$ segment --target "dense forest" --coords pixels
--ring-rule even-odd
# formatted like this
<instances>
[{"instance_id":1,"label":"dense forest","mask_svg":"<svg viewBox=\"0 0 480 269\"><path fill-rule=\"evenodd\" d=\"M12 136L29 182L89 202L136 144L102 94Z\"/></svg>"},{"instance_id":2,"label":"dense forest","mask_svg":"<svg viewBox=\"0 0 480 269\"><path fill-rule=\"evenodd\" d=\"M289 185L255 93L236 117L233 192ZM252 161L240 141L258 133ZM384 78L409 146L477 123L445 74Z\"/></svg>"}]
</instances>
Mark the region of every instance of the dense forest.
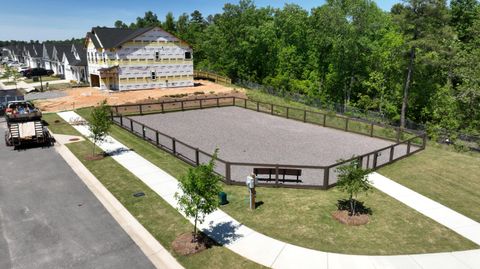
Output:
<instances>
[{"instance_id":1,"label":"dense forest","mask_svg":"<svg viewBox=\"0 0 480 269\"><path fill-rule=\"evenodd\" d=\"M16 46L19 45L19 46L23 45L32 44L39 44L42 43L38 40L23 41L19 40L10 40L4 41L0 40L0 47ZM67 44L71 44L73 43L80 44L84 44L85 39L83 38L70 38L72 39L60 40L48 40L41 42L44 43Z\"/></svg>"},{"instance_id":2,"label":"dense forest","mask_svg":"<svg viewBox=\"0 0 480 269\"><path fill-rule=\"evenodd\" d=\"M404 124L406 119L427 124L432 134L437 130L442 129L453 135L458 131L473 134L480 134L480 6L477 0L451 0L449 4L442 0L408 0L393 6L389 13L380 9L373 0L327 0L325 4L309 11L290 3L279 9L268 7L256 7L254 1L243 0L236 4L226 4L221 14L211 15L205 18L200 12L194 11L191 15L182 14L176 18L169 12L163 21L150 11L129 25L121 21L114 22L116 27L131 27L160 26L191 44L195 50L195 67L225 74L235 80L245 80L271 86L278 91L297 93L329 103L339 103L365 109L379 111L398 123Z\"/></svg>"}]
</instances>

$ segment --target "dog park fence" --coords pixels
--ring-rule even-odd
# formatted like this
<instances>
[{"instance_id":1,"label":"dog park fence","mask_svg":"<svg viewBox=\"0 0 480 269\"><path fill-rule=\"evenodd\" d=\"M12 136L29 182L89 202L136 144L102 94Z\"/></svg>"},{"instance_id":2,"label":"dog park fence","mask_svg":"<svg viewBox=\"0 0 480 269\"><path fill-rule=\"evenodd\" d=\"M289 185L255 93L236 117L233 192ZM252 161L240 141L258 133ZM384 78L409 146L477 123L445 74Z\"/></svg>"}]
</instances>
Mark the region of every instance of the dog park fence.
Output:
<instances>
[{"instance_id":1,"label":"dog park fence","mask_svg":"<svg viewBox=\"0 0 480 269\"><path fill-rule=\"evenodd\" d=\"M117 125L178 158L194 166L210 161L212 154L190 145L160 131L152 128L129 117L131 116L209 108L229 106L235 106L303 122L393 141L395 144L361 155L326 166L316 166L296 164L240 163L217 158L216 162L215 171L224 178L225 183L232 184L244 185L246 176L253 172L253 168L269 168L275 171L267 182L260 182L260 186L266 186L327 189L334 186L337 181L337 168L348 163L355 162L364 169L377 169L383 166L413 154L424 149L426 145L426 134L413 132L395 127L337 115L307 110L254 101L238 97L216 97L188 100L169 101L154 103L111 106L111 119ZM283 169L302 169L302 182L298 182L289 178L284 179L279 171Z\"/></svg>"}]
</instances>

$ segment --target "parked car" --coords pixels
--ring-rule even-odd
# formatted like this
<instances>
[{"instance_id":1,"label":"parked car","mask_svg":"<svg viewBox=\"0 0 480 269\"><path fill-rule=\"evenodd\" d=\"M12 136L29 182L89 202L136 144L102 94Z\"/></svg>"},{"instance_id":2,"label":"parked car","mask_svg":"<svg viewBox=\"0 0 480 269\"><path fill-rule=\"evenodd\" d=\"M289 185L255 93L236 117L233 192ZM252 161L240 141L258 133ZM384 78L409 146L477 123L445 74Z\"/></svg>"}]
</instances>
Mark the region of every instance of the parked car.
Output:
<instances>
[{"instance_id":1,"label":"parked car","mask_svg":"<svg viewBox=\"0 0 480 269\"><path fill-rule=\"evenodd\" d=\"M21 66L18 68L18 72L21 73L24 77L25 75L25 71L29 70L30 68L27 66Z\"/></svg>"},{"instance_id":2,"label":"parked car","mask_svg":"<svg viewBox=\"0 0 480 269\"><path fill-rule=\"evenodd\" d=\"M26 77L29 78L37 76L50 76L54 74L53 70L49 70L42 68L33 68L24 72Z\"/></svg>"}]
</instances>

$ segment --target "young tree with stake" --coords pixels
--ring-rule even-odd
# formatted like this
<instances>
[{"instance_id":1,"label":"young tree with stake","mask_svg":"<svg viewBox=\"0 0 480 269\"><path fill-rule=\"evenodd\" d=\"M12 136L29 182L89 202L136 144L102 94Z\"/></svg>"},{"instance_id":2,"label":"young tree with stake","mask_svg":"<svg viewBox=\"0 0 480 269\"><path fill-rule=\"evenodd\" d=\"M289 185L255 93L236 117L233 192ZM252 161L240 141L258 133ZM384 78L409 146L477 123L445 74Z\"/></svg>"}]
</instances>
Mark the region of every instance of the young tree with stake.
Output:
<instances>
[{"instance_id":1,"label":"young tree with stake","mask_svg":"<svg viewBox=\"0 0 480 269\"><path fill-rule=\"evenodd\" d=\"M350 206L349 207L349 215L353 217L356 213L356 199L357 195L361 192L367 192L371 187L368 180L368 174L372 171L369 169L364 170L360 167L358 161L354 161L347 164L343 165L336 169L337 172L339 172L337 186L341 191L348 193Z\"/></svg>"},{"instance_id":2,"label":"young tree with stake","mask_svg":"<svg viewBox=\"0 0 480 269\"><path fill-rule=\"evenodd\" d=\"M194 223L193 240L197 242L197 223L203 223L205 216L206 215L216 210L219 204L218 195L222 190L221 184L220 183L221 177L214 172L215 162L217 158L218 149L217 148L208 164L200 164L199 166L189 169L188 173L180 179L179 184L182 193L175 193L175 197L177 200L180 208L187 217L194 218Z\"/></svg>"},{"instance_id":3,"label":"young tree with stake","mask_svg":"<svg viewBox=\"0 0 480 269\"><path fill-rule=\"evenodd\" d=\"M93 147L92 156L95 156L95 147L99 142L103 142L108 134L111 125L110 110L107 104L107 100L103 100L101 104L93 109L90 116L89 126L91 133L91 137L93 140Z\"/></svg>"}]
</instances>

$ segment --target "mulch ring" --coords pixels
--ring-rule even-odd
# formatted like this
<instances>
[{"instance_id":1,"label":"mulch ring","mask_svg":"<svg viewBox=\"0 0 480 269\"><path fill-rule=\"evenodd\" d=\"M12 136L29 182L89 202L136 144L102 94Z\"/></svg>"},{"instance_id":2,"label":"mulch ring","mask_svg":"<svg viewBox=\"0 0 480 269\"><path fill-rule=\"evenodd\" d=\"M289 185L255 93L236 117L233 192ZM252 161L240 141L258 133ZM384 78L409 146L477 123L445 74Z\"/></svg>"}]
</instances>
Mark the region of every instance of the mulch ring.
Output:
<instances>
[{"instance_id":1,"label":"mulch ring","mask_svg":"<svg viewBox=\"0 0 480 269\"><path fill-rule=\"evenodd\" d=\"M351 226L358 226L367 224L369 221L369 215L367 214L360 214L352 216L350 216L348 211L346 210L338 210L332 213L333 218L340 222L341 223Z\"/></svg>"},{"instance_id":2,"label":"mulch ring","mask_svg":"<svg viewBox=\"0 0 480 269\"><path fill-rule=\"evenodd\" d=\"M193 242L193 233L190 232L182 234L175 239L172 243L172 247L175 252L181 255L186 256L201 252L206 249L211 247L214 243L212 239L202 233L197 235L197 242Z\"/></svg>"}]
</instances>

